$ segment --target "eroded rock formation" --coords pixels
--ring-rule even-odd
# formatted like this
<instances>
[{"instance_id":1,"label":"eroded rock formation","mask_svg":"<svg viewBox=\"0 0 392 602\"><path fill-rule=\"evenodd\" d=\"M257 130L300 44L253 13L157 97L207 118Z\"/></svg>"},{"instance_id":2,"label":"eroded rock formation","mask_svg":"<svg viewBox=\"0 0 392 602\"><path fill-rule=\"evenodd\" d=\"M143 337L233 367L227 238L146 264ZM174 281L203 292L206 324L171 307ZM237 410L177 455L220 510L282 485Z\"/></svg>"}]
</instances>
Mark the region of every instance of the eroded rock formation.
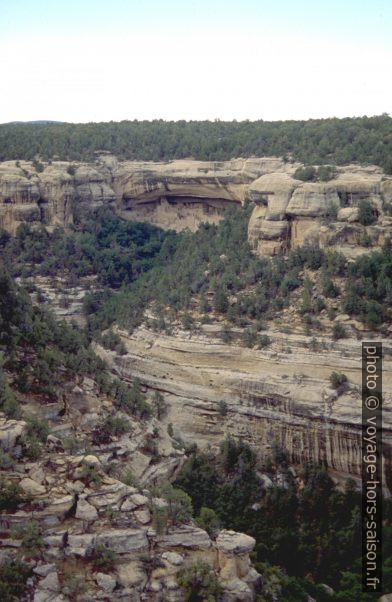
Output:
<instances>
[{"instance_id":1,"label":"eroded rock formation","mask_svg":"<svg viewBox=\"0 0 392 602\"><path fill-rule=\"evenodd\" d=\"M94 395L86 382L74 395L72 413L59 421L49 436L39 458L28 461L19 454L26 430L26 421L6 419L0 412L0 452L13 460L6 476L14 485L18 485L26 498L16 511L1 511L0 561L13 558L17 553L28 558L33 574L29 581L27 599L37 602L67 601L74 599L75 591L84 599L165 601L182 602L185 594L178 581L179 573L202 561L208 565L222 587L222 602L254 602L261 577L252 566L249 556L255 545L255 539L244 534L221 530L215 540L193 522L160 524L154 517L157 509L165 511L169 504L164 498L154 497L147 485L141 485L151 459L143 451L143 441L148 434L135 421L131 432L109 445L95 446L94 453L66 451L65 436L71 429L70 419L77 419L78 410L86 419L79 420L78 435L88 432L97 420L97 412L107 411L106 407L92 407ZM135 467L135 474L142 474L138 487L130 486L107 474L109 461L114 466ZM178 460L170 467L174 470L184 453L172 449L169 436L156 424L162 435L158 438L166 449L166 459L171 455ZM27 548L22 534L34 526L34 549ZM156 465L164 478L168 477L164 450L160 449L160 462ZM113 560L104 562L105 554L110 554Z\"/></svg>"},{"instance_id":2,"label":"eroded rock formation","mask_svg":"<svg viewBox=\"0 0 392 602\"><path fill-rule=\"evenodd\" d=\"M53 162L38 173L29 162L5 162L0 165L0 226L12 232L23 222L65 226L82 219L86 211L104 205L110 205L125 219L144 221L166 228L195 230L202 222L218 223L228 205L250 201L256 204L249 225L249 240L258 254L269 255L307 241L317 241L323 246L333 246L349 257L382 245L391 228L392 178L384 176L378 167L349 166L338 169L334 178L327 182L303 182L293 177L298 164L285 163L278 158L240 159L223 162L206 162L183 160L164 163L118 162L114 157L102 156L94 165ZM378 217L376 223L366 228L358 223L357 204L364 199L371 202Z\"/></svg>"},{"instance_id":3,"label":"eroded rock formation","mask_svg":"<svg viewBox=\"0 0 392 602\"><path fill-rule=\"evenodd\" d=\"M121 332L129 354L120 357L104 350L100 351L123 378L137 377L150 388L161 391L170 405L170 410L165 420L173 424L175 433L204 449L210 446L218 448L219 443L228 433L248 442L261 458L269 457L275 444L288 451L290 461L301 466L307 462L325 463L340 482L351 476L360 480L361 470L361 345L355 337L333 342L327 337L317 337L317 348L309 349L311 337L301 334L281 332L276 328L267 331L273 345L267 350L257 350L222 343L217 335L220 329L218 325L205 325L202 333L192 334L178 332L172 335L157 334L141 327L131 335ZM391 491L392 457L392 425L391 418L392 396L391 348L387 339L383 338L384 352L383 372L384 412L383 433L384 483ZM343 368L351 384L338 392L331 388L329 377L334 370ZM220 413L221 401L226 403L227 413Z\"/></svg>"}]
</instances>

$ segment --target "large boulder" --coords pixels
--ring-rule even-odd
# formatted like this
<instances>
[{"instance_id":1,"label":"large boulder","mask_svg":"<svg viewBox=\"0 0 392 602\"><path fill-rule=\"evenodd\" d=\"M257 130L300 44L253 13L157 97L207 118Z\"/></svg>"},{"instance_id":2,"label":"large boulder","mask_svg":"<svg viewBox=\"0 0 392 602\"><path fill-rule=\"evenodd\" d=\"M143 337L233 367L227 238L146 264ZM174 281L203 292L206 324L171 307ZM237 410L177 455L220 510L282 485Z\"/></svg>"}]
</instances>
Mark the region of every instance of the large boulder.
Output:
<instances>
[{"instance_id":1,"label":"large boulder","mask_svg":"<svg viewBox=\"0 0 392 602\"><path fill-rule=\"evenodd\" d=\"M340 205L339 196L335 190L325 185L316 183L307 183L296 188L291 197L286 209L286 214L291 216L314 217L322 217L333 208L337 209Z\"/></svg>"},{"instance_id":2,"label":"large boulder","mask_svg":"<svg viewBox=\"0 0 392 602\"><path fill-rule=\"evenodd\" d=\"M26 430L26 421L8 419L0 413L0 448L6 451L12 451L16 446Z\"/></svg>"},{"instance_id":3,"label":"large boulder","mask_svg":"<svg viewBox=\"0 0 392 602\"><path fill-rule=\"evenodd\" d=\"M117 553L122 554L133 552L140 552L148 549L148 539L145 531L141 529L111 529L98 534L97 533L96 540L97 544L103 544Z\"/></svg>"},{"instance_id":4,"label":"large boulder","mask_svg":"<svg viewBox=\"0 0 392 602\"><path fill-rule=\"evenodd\" d=\"M221 530L216 540L216 545L217 549L225 554L249 554L253 549L256 542L254 538L248 535L229 530Z\"/></svg>"},{"instance_id":5,"label":"large boulder","mask_svg":"<svg viewBox=\"0 0 392 602\"><path fill-rule=\"evenodd\" d=\"M196 548L207 549L211 547L211 541L207 533L203 530L192 525L182 525L178 527L172 527L167 534L161 535L156 535L154 538L159 549L184 548Z\"/></svg>"}]
</instances>

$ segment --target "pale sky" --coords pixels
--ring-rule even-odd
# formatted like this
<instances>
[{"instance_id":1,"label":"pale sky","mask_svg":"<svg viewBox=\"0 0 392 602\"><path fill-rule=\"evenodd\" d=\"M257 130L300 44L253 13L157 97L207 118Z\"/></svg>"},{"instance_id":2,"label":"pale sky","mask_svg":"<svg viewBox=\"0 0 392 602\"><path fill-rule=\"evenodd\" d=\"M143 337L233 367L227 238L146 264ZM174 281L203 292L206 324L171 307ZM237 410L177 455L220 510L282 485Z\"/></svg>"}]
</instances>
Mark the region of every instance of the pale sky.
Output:
<instances>
[{"instance_id":1,"label":"pale sky","mask_svg":"<svg viewBox=\"0 0 392 602\"><path fill-rule=\"evenodd\" d=\"M0 122L48 119L75 122L103 121L129 119L261 119L268 120L373 115L392 112L392 2L388 0L332 0L328 1L262 0L223 1L135 0L0 0Z\"/></svg>"}]
</instances>

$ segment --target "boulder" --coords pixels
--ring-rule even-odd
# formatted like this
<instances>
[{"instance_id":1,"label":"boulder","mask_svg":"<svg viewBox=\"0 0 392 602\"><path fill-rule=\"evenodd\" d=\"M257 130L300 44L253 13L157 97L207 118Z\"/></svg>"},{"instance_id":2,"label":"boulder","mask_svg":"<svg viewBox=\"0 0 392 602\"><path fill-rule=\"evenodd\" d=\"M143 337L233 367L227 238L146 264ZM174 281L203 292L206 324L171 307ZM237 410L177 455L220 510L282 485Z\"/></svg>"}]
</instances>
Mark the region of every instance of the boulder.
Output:
<instances>
[{"instance_id":1,"label":"boulder","mask_svg":"<svg viewBox=\"0 0 392 602\"><path fill-rule=\"evenodd\" d=\"M249 199L255 201L259 204L267 205L267 210L265 216L265 220L283 220L286 212L287 206L294 190L300 184L291 178L289 174L280 172L276 173L266 174L257 179L249 185L247 193Z\"/></svg>"},{"instance_id":2,"label":"boulder","mask_svg":"<svg viewBox=\"0 0 392 602\"><path fill-rule=\"evenodd\" d=\"M148 508L144 509L141 509L134 511L134 515L138 523L142 525L144 525L148 524L151 520L151 516L150 512Z\"/></svg>"},{"instance_id":3,"label":"boulder","mask_svg":"<svg viewBox=\"0 0 392 602\"><path fill-rule=\"evenodd\" d=\"M84 558L89 556L94 548L96 539L95 535L91 534L82 534L78 535L69 535L67 543L66 554L69 556L76 556Z\"/></svg>"},{"instance_id":4,"label":"boulder","mask_svg":"<svg viewBox=\"0 0 392 602\"><path fill-rule=\"evenodd\" d=\"M104 508L108 506L117 507L121 502L124 497L128 494L129 490L128 486L117 481L112 484L106 486L104 485L100 487L99 491L88 495L87 499L89 503L98 509Z\"/></svg>"},{"instance_id":5,"label":"boulder","mask_svg":"<svg viewBox=\"0 0 392 602\"><path fill-rule=\"evenodd\" d=\"M164 552L162 555L162 559L175 566L180 566L182 565L184 561L184 557L180 554L175 552Z\"/></svg>"},{"instance_id":6,"label":"boulder","mask_svg":"<svg viewBox=\"0 0 392 602\"><path fill-rule=\"evenodd\" d=\"M46 488L42 485L41 485L32 479L28 477L24 477L19 483L22 489L29 495L33 496L38 496L42 495L46 493Z\"/></svg>"},{"instance_id":7,"label":"boulder","mask_svg":"<svg viewBox=\"0 0 392 602\"><path fill-rule=\"evenodd\" d=\"M133 560L131 561L117 564L116 569L117 579L120 585L125 588L132 588L136 587L143 588L147 582L147 576L141 566L140 562Z\"/></svg>"},{"instance_id":8,"label":"boulder","mask_svg":"<svg viewBox=\"0 0 392 602\"><path fill-rule=\"evenodd\" d=\"M232 578L222 583L223 587L222 598L221 596L222 602L254 602L254 593L253 589L248 586L247 583L238 578Z\"/></svg>"},{"instance_id":9,"label":"boulder","mask_svg":"<svg viewBox=\"0 0 392 602\"><path fill-rule=\"evenodd\" d=\"M254 538L248 535L242 533L238 533L230 530L221 530L216 540L216 545L217 549L225 554L249 554L253 549L256 542Z\"/></svg>"},{"instance_id":10,"label":"boulder","mask_svg":"<svg viewBox=\"0 0 392 602\"><path fill-rule=\"evenodd\" d=\"M270 221L264 220L260 225L258 231L259 237L265 240L273 240L286 238L290 230L290 225L287 220L279 221Z\"/></svg>"},{"instance_id":11,"label":"boulder","mask_svg":"<svg viewBox=\"0 0 392 602\"><path fill-rule=\"evenodd\" d=\"M4 415L0 414L0 448L6 451L11 451L17 444L22 435L25 433L26 427L26 422L22 421L15 420L11 420L7 419Z\"/></svg>"},{"instance_id":12,"label":"boulder","mask_svg":"<svg viewBox=\"0 0 392 602\"><path fill-rule=\"evenodd\" d=\"M100 468L101 464L100 460L95 456L93 455L87 455L82 459L83 464L97 468Z\"/></svg>"},{"instance_id":13,"label":"boulder","mask_svg":"<svg viewBox=\"0 0 392 602\"><path fill-rule=\"evenodd\" d=\"M39 576L44 577L45 577L50 573L51 573L55 572L56 568L54 564L52 563L48 563L50 564L41 564L36 566L33 570L33 572Z\"/></svg>"},{"instance_id":14,"label":"boulder","mask_svg":"<svg viewBox=\"0 0 392 602\"><path fill-rule=\"evenodd\" d=\"M114 576L100 572L96 574L95 579L99 588L103 590L104 592L109 593L113 592L116 586L116 579Z\"/></svg>"},{"instance_id":15,"label":"boulder","mask_svg":"<svg viewBox=\"0 0 392 602\"><path fill-rule=\"evenodd\" d=\"M75 518L82 520L89 521L95 521L98 517L98 513L95 507L87 502L86 499L78 499L75 515Z\"/></svg>"},{"instance_id":16,"label":"boulder","mask_svg":"<svg viewBox=\"0 0 392 602\"><path fill-rule=\"evenodd\" d=\"M96 539L97 544L103 544L117 553L122 554L133 552L142 551L148 549L148 539L145 531L141 529L113 529L97 534Z\"/></svg>"},{"instance_id":17,"label":"boulder","mask_svg":"<svg viewBox=\"0 0 392 602\"><path fill-rule=\"evenodd\" d=\"M49 504L44 511L45 516L55 516L60 518L70 511L74 503L74 495L66 495L66 496L59 498L51 500Z\"/></svg>"},{"instance_id":18,"label":"boulder","mask_svg":"<svg viewBox=\"0 0 392 602\"><path fill-rule=\"evenodd\" d=\"M347 222L352 223L358 221L358 219L359 211L357 207L345 207L338 210L337 217L338 221Z\"/></svg>"},{"instance_id":19,"label":"boulder","mask_svg":"<svg viewBox=\"0 0 392 602\"><path fill-rule=\"evenodd\" d=\"M333 207L338 208L340 205L339 197L336 191L322 184L307 183L295 189L287 206L286 215L308 217L322 217Z\"/></svg>"},{"instance_id":20,"label":"boulder","mask_svg":"<svg viewBox=\"0 0 392 602\"><path fill-rule=\"evenodd\" d=\"M39 588L46 589L54 592L58 592L60 588L60 585L58 575L56 571L55 571L48 573L48 574L39 584Z\"/></svg>"},{"instance_id":21,"label":"boulder","mask_svg":"<svg viewBox=\"0 0 392 602\"><path fill-rule=\"evenodd\" d=\"M194 548L207 549L211 547L211 541L207 533L203 530L197 527L190 525L180 525L182 526L170 528L168 533L164 535L156 535L154 538L157 544L160 549L181 548Z\"/></svg>"},{"instance_id":22,"label":"boulder","mask_svg":"<svg viewBox=\"0 0 392 602\"><path fill-rule=\"evenodd\" d=\"M29 477L37 483L42 485L45 479L45 473L42 467L43 466L35 465L29 472Z\"/></svg>"}]
</instances>

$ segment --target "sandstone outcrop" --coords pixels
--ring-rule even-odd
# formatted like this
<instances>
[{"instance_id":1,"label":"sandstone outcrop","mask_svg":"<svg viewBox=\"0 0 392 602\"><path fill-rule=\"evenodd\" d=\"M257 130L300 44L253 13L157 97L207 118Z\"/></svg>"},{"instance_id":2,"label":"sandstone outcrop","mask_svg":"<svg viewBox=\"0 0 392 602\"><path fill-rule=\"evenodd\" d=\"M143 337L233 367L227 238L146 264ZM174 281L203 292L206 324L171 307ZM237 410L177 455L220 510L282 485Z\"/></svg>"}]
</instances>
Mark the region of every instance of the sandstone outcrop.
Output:
<instances>
[{"instance_id":1,"label":"sandstone outcrop","mask_svg":"<svg viewBox=\"0 0 392 602\"><path fill-rule=\"evenodd\" d=\"M19 484L29 497L17 512L2 512L0 516L2 527L1 558L12 558L16 553L27 556L34 575L28 582L32 600L39 601L60 600L67 602L72 599L71 589L76 587L90 599L133 600L182 602L184 594L178 583L179 572L201 560L208 563L221 584L223 602L254 602L261 577L251 565L249 556L256 542L249 536L231 531L221 531L215 541L191 520L184 524L169 524L158 529L153 517L153 509L168 507L166 502L151 495L148 489L131 487L106 475L98 458L93 455L67 455L62 452L55 453L48 447L42 451L40 464L15 460L12 481ZM78 469L86 465L99 474L102 483L80 482L79 492L66 495L78 478ZM30 524L37 525L41 533L35 552L26 552L21 536ZM112 559L110 564L102 562L97 570L96 557L106 551ZM20 534L15 540L13 529L19 529ZM5 419L2 426L8 427ZM14 421L9 421L11 430Z\"/></svg>"},{"instance_id":2,"label":"sandstone outcrop","mask_svg":"<svg viewBox=\"0 0 392 602\"><path fill-rule=\"evenodd\" d=\"M220 326L206 326L198 333L177 332L170 335L158 334L140 326L132 335L120 332L129 353L121 357L98 348L98 350L125 380L137 377L152 390L160 390L170 407L164 422L174 424L174 433L189 443L194 442L202 449L210 447L217 449L220 441L228 434L248 442L262 459L269 455L275 444L288 451L291 463L302 465L308 461L326 464L340 483L350 476L359 480L361 472L361 347L356 337L333 341L327 336L317 336L317 349L310 348L311 337L294 331L290 334L272 326L267 332L273 344L267 349L259 350L222 343L219 337ZM384 348L383 377L384 399L383 446L385 486L387 492L392 490L392 424L390 419L392 402L392 350L388 338L381 337ZM330 387L329 377L333 371L341 370L343 366L350 383L349 387L338 395ZM218 404L223 401L227 404L227 415L221 415Z\"/></svg>"},{"instance_id":3,"label":"sandstone outcrop","mask_svg":"<svg viewBox=\"0 0 392 602\"><path fill-rule=\"evenodd\" d=\"M93 164L54 162L37 172L33 164L26 162L5 162L0 164L0 226L14 233L20 223L43 224L50 226L68 226L74 222L82 221L89 211L100 206L110 206L123 218L136 221L145 221L167 229L182 230L186 228L194 230L203 222L216 223L221 220L226 208L233 204L251 201L256 205L249 223L249 240L257 253L270 255L307 241L318 242L321 246L334 247L350 257L381 246L391 232L392 177L386 177L378 167L347 166L338 168L333 179L327 182L303 182L293 177L298 164L286 163L277 158L236 159L223 162L207 162L183 160L162 163L144 162L119 162L113 157L102 156ZM366 228L358 223L358 203L364 199L370 201L379 219L374 226Z\"/></svg>"},{"instance_id":4,"label":"sandstone outcrop","mask_svg":"<svg viewBox=\"0 0 392 602\"><path fill-rule=\"evenodd\" d=\"M169 505L165 499L155 497L140 482L134 487L106 474L108 465L129 468L129 457L144 441L128 433L128 438L134 444L124 454L118 454L121 446L103 445L73 454L64 452L63 444L53 447L54 434L49 436L38 460L30 461L20 454L12 458L25 432L26 422L12 420L0 415L1 432L0 449L9 455L12 465L7 476L26 496L16 511L2 511L0 515L2 530L0 559L13 558L17 554L28 559L33 575L29 581L29 599L40 602L50 601L67 602L73 598L72 592L76 587L88 600L133 600L182 602L185 594L178 583L179 572L185 570L201 560L208 563L222 586L222 600L226 602L254 602L261 577L252 567L249 556L255 545L254 539L246 535L229 531L221 531L216 541L190 520L181 524L171 522L169 518L159 526L154 517L156 509L165 510ZM31 525L35 525L42 535L36 540L37 550L25 549L22 537ZM166 454L176 453L167 434L158 436L156 419L152 418L151 428L166 450ZM77 415L77 408L72 408L62 420L66 433L70 425L66 421ZM107 553L112 559L111 563L96 564L97 555ZM91 394L91 383L81 384L82 394ZM105 410L111 409L107 401ZM142 427L148 431L148 424Z\"/></svg>"}]
</instances>

